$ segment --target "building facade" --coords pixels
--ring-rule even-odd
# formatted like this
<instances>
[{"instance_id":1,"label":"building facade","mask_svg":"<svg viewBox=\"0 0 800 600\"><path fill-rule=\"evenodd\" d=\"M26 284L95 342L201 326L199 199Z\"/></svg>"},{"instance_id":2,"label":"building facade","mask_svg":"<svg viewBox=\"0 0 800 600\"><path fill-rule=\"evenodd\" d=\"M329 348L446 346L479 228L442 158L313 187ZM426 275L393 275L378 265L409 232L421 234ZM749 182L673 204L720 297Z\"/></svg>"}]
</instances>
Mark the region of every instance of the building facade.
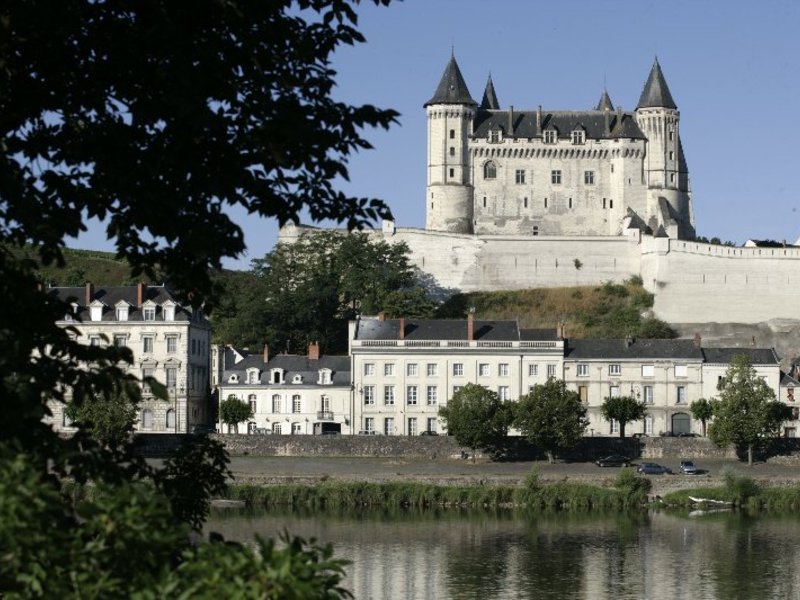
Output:
<instances>
[{"instance_id":1,"label":"building facade","mask_svg":"<svg viewBox=\"0 0 800 600\"><path fill-rule=\"evenodd\" d=\"M133 361L127 371L139 378L153 377L167 388L168 400L157 399L147 384L142 385L142 400L135 431L156 433L188 433L194 425L204 424L207 418L210 344L211 328L201 310L181 305L165 286L96 286L88 282L84 287L51 287L48 292L71 306L71 310L57 325L76 329L79 342L89 345L112 345L129 347L133 354ZM53 428L68 431L72 429L63 404L53 403L51 407Z\"/></svg>"}]
</instances>

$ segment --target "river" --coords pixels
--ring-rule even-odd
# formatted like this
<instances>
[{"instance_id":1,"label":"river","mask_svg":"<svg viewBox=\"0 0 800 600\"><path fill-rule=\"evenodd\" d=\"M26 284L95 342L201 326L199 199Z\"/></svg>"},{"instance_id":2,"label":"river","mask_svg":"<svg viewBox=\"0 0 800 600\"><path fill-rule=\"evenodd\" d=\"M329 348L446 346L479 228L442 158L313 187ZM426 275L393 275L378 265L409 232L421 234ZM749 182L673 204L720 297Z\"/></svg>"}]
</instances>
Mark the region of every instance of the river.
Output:
<instances>
[{"instance_id":1,"label":"river","mask_svg":"<svg viewBox=\"0 0 800 600\"><path fill-rule=\"evenodd\" d=\"M520 512L443 509L419 511L381 511L305 513L286 511L265 513L214 512L206 530L221 532L226 538L247 542L256 534L276 537L281 531L334 544L335 555L353 561L347 568L346 586L359 599L451 599L516 598L547 599L725 599L800 598L800 516L768 516L753 518L728 511L692 516L684 512L649 512L610 515L562 513L528 516Z\"/></svg>"}]
</instances>

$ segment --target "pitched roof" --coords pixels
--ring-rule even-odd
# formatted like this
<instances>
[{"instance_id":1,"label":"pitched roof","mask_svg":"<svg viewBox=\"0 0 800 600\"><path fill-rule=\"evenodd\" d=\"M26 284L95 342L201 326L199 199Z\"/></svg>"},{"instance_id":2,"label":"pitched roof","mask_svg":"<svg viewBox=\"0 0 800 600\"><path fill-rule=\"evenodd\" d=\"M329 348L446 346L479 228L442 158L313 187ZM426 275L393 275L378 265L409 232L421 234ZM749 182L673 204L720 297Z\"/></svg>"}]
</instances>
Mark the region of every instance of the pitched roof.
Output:
<instances>
[{"instance_id":1,"label":"pitched roof","mask_svg":"<svg viewBox=\"0 0 800 600\"><path fill-rule=\"evenodd\" d=\"M614 107L606 90L604 89L599 102L595 110L602 111L613 111Z\"/></svg>"},{"instance_id":2,"label":"pitched roof","mask_svg":"<svg viewBox=\"0 0 800 600\"><path fill-rule=\"evenodd\" d=\"M703 348L706 362L720 364L729 364L736 355L746 355L752 365L774 365L780 362L773 348L761 348L743 347L741 348L729 347L727 348Z\"/></svg>"},{"instance_id":3,"label":"pitched roof","mask_svg":"<svg viewBox=\"0 0 800 600\"><path fill-rule=\"evenodd\" d=\"M122 300L130 305L128 316L128 321L144 321L143 314L141 308L137 307L137 286L104 286L98 285L93 288L90 304L96 300L108 307L103 309L102 321L117 321L113 307ZM174 321L190 321L192 316L192 307L184 307L179 304L170 290L163 286L144 286L142 302L151 301L158 305L157 310L157 320L162 320L159 316L162 310L160 306L166 302L171 301L176 304ZM46 293L64 302L69 302L77 304L77 309L73 315L84 321L89 322L89 309L85 302L86 287L49 287Z\"/></svg>"},{"instance_id":4,"label":"pitched roof","mask_svg":"<svg viewBox=\"0 0 800 600\"><path fill-rule=\"evenodd\" d=\"M432 98L425 103L424 106L435 104L462 104L476 106L477 104L472 98L458 66L454 54L449 60L439 84Z\"/></svg>"},{"instance_id":5,"label":"pitched roof","mask_svg":"<svg viewBox=\"0 0 800 600\"><path fill-rule=\"evenodd\" d=\"M446 320L440 319L426 320L404 319L404 340L467 340L467 319ZM474 340L487 341L520 341L520 334L516 321L491 321L475 320L473 328ZM401 319L389 319L382 321L375 319L361 319L356 330L356 340L399 340Z\"/></svg>"},{"instance_id":6,"label":"pitched roof","mask_svg":"<svg viewBox=\"0 0 800 600\"><path fill-rule=\"evenodd\" d=\"M290 385L295 375L302 375L304 385L315 385L318 380L319 369L330 369L332 373L332 385L350 385L350 356L330 355L323 355L318 359L311 360L305 355L291 355L279 354L269 359L265 364L261 355L251 355L230 368L225 368L221 382L227 383L232 374L239 374L239 382L244 383L247 369L256 368L260 370L260 384L270 385L269 374L270 369L282 369L285 373L284 384L274 384L283 386ZM324 384L319 387L330 387Z\"/></svg>"},{"instance_id":7,"label":"pitched roof","mask_svg":"<svg viewBox=\"0 0 800 600\"><path fill-rule=\"evenodd\" d=\"M537 111L513 111L513 130L509 132L509 111L491 110L479 110L473 125L474 137L487 137L490 129L501 128L506 136L520 138L532 138L541 137L544 130L554 128L558 130L560 135L565 137L573 130L580 127L585 129L587 139L602 139L619 138L646 139L636 122L633 114L602 111L542 111L540 126L537 126ZM607 119L609 128L606 129Z\"/></svg>"},{"instance_id":8,"label":"pitched roof","mask_svg":"<svg viewBox=\"0 0 800 600\"><path fill-rule=\"evenodd\" d=\"M480 106L481 109L499 110L500 106L496 94L491 76L490 74L489 76Z\"/></svg>"},{"instance_id":9,"label":"pitched roof","mask_svg":"<svg viewBox=\"0 0 800 600\"><path fill-rule=\"evenodd\" d=\"M702 361L703 357L702 349L695 345L694 340L678 339L632 339L629 344L627 339L607 338L601 339L584 339L568 340L567 346L565 350L565 358L572 359L679 359Z\"/></svg>"},{"instance_id":10,"label":"pitched roof","mask_svg":"<svg viewBox=\"0 0 800 600\"><path fill-rule=\"evenodd\" d=\"M661 107L674 109L678 108L671 95L659 63L656 57L638 103L637 108L653 107Z\"/></svg>"}]
</instances>

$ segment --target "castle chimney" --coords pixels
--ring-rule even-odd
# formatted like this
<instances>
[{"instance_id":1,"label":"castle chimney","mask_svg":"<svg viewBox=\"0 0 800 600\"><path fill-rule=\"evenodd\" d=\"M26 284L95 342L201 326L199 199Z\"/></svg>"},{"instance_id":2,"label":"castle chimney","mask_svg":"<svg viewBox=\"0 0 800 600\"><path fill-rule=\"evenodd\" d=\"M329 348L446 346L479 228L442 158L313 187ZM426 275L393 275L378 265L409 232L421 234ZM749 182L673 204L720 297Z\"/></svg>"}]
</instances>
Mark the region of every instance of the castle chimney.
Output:
<instances>
[{"instance_id":1,"label":"castle chimney","mask_svg":"<svg viewBox=\"0 0 800 600\"><path fill-rule=\"evenodd\" d=\"M86 283L85 288L85 306L89 306L93 299L94 295L94 285L91 283Z\"/></svg>"},{"instance_id":2,"label":"castle chimney","mask_svg":"<svg viewBox=\"0 0 800 600\"><path fill-rule=\"evenodd\" d=\"M405 319L404 317L399 319L399 340L404 340L405 336Z\"/></svg>"},{"instance_id":3,"label":"castle chimney","mask_svg":"<svg viewBox=\"0 0 800 600\"><path fill-rule=\"evenodd\" d=\"M508 135L510 136L514 135L513 134L514 108L513 105L510 105L508 119Z\"/></svg>"},{"instance_id":4,"label":"castle chimney","mask_svg":"<svg viewBox=\"0 0 800 600\"><path fill-rule=\"evenodd\" d=\"M541 131L542 115L542 108L540 104L537 109L536 118L537 131Z\"/></svg>"},{"instance_id":5,"label":"castle chimney","mask_svg":"<svg viewBox=\"0 0 800 600\"><path fill-rule=\"evenodd\" d=\"M319 360L320 354L319 344L318 341L313 342L309 342L308 351L308 360Z\"/></svg>"},{"instance_id":6,"label":"castle chimney","mask_svg":"<svg viewBox=\"0 0 800 600\"><path fill-rule=\"evenodd\" d=\"M467 341L474 341L474 309L470 307L470 310L467 316Z\"/></svg>"},{"instance_id":7,"label":"castle chimney","mask_svg":"<svg viewBox=\"0 0 800 600\"><path fill-rule=\"evenodd\" d=\"M269 359L269 348L267 344L264 344L263 349L263 362L264 364L268 363Z\"/></svg>"},{"instance_id":8,"label":"castle chimney","mask_svg":"<svg viewBox=\"0 0 800 600\"><path fill-rule=\"evenodd\" d=\"M702 338L699 333L695 332L693 340L694 345L697 349L701 347Z\"/></svg>"},{"instance_id":9,"label":"castle chimney","mask_svg":"<svg viewBox=\"0 0 800 600\"><path fill-rule=\"evenodd\" d=\"M141 308L142 305L146 298L147 285L141 282L137 284L137 308Z\"/></svg>"}]
</instances>

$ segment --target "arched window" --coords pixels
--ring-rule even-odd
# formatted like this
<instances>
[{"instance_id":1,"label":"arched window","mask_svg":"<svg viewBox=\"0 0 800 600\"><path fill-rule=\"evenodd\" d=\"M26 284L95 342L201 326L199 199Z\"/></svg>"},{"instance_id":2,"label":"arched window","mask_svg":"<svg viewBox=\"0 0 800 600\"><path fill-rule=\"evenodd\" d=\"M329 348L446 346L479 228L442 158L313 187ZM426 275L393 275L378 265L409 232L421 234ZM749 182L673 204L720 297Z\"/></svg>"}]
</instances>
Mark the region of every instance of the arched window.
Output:
<instances>
[{"instance_id":1,"label":"arched window","mask_svg":"<svg viewBox=\"0 0 800 600\"><path fill-rule=\"evenodd\" d=\"M148 409L144 409L142 412L142 429L153 429L153 414L152 410Z\"/></svg>"},{"instance_id":2,"label":"arched window","mask_svg":"<svg viewBox=\"0 0 800 600\"><path fill-rule=\"evenodd\" d=\"M484 166L484 179L495 179L497 175L497 172L495 163L489 160Z\"/></svg>"},{"instance_id":3,"label":"arched window","mask_svg":"<svg viewBox=\"0 0 800 600\"><path fill-rule=\"evenodd\" d=\"M176 422L175 413L175 409L168 409L166 413L166 417L165 421L167 429L175 429Z\"/></svg>"}]
</instances>

